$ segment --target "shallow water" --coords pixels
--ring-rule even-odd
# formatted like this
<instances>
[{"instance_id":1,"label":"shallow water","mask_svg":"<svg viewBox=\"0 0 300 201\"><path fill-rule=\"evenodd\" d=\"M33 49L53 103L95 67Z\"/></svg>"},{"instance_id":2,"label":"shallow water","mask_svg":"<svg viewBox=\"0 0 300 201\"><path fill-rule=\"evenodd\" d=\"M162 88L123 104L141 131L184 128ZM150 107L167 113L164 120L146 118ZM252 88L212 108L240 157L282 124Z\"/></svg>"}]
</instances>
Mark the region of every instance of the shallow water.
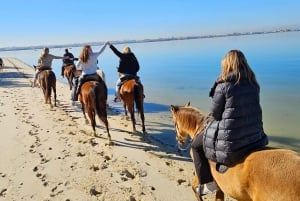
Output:
<instances>
[{"instance_id":1,"label":"shallow water","mask_svg":"<svg viewBox=\"0 0 300 201\"><path fill-rule=\"evenodd\" d=\"M224 55L231 49L239 49L243 51L255 73L261 86L261 104L263 111L263 117L265 132L270 136L270 145L281 147L288 147L300 152L299 120L300 116L300 86L299 82L300 72L300 32L289 32L283 33L217 38L161 42L128 44L136 55L140 63L141 69L139 74L144 85L146 97L145 102L146 119L148 125L154 124L152 117L158 114L161 119L161 130L157 131L153 130L148 131L160 140L171 145L175 145L173 126L169 110L169 105L182 105L188 102L206 112L209 110L210 102L208 95L209 89L220 72L220 62ZM99 58L99 66L106 74L106 81L109 88L109 94L113 95L117 78L116 67L118 63L118 59L108 47ZM12 52L0 52L0 56L16 57L31 65L35 65L41 50L24 50ZM58 79L60 79L61 60L54 60L53 67ZM50 53L63 56L64 48L50 49ZM78 57L81 48L77 47L69 50ZM120 50L126 45L116 45ZM101 47L92 47L95 51Z\"/></svg>"}]
</instances>

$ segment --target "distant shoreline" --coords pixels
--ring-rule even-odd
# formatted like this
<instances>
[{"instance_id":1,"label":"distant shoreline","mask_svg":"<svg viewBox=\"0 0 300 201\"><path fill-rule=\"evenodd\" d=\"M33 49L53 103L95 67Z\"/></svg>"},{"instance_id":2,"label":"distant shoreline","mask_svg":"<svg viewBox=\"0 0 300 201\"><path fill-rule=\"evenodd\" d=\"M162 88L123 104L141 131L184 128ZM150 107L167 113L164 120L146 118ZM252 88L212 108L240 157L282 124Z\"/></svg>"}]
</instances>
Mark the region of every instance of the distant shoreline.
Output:
<instances>
[{"instance_id":1,"label":"distant shoreline","mask_svg":"<svg viewBox=\"0 0 300 201\"><path fill-rule=\"evenodd\" d=\"M283 29L268 31L245 32L238 32L227 34L223 34L195 36L177 37L172 37L162 38L152 39L132 40L125 40L119 41L120 40L112 41L110 42L117 44L133 43L137 43L158 42L166 41L181 40L189 40L194 39L211 38L226 37L239 36L248 35L269 34L273 33L292 32L296 32L300 31L300 27L295 29ZM8 51L29 50L36 50L41 49L45 47L45 45L35 45L37 46L32 46L12 47L6 47L0 48L0 52L3 51ZM80 47L87 43L72 43L74 44L53 45L46 45L47 47L52 48L76 47ZM106 42L90 42L89 44L93 46L97 46L102 45Z\"/></svg>"}]
</instances>

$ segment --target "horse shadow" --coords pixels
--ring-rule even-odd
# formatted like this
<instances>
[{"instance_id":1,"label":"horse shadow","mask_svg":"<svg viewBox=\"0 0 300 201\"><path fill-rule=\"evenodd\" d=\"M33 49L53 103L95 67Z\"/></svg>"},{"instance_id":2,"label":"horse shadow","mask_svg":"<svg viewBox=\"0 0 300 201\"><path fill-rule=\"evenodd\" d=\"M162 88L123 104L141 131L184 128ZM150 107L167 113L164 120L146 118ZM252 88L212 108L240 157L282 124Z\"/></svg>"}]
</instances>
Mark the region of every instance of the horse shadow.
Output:
<instances>
[{"instance_id":1,"label":"horse shadow","mask_svg":"<svg viewBox=\"0 0 300 201\"><path fill-rule=\"evenodd\" d=\"M144 107L146 119L146 126L147 134L143 134L142 132L138 131L132 135L132 132L128 130L117 128L110 128L110 130L114 131L129 134L135 137L130 137L124 138L124 141L117 140L113 139L112 140L116 146L121 146L138 149L141 149L145 151L149 151L153 154L159 156L157 157L163 158L184 161L192 161L189 153L189 149L183 151L178 149L174 127L172 122L171 113L169 115L170 123L166 123L162 122L155 118L153 119L147 118L147 114L151 115L152 114L161 113L168 114L170 110L170 106L166 105L148 102L144 102ZM123 107L119 105L114 105L109 108L108 116L115 116L124 115ZM138 127L142 126L140 120L135 123Z\"/></svg>"},{"instance_id":2,"label":"horse shadow","mask_svg":"<svg viewBox=\"0 0 300 201\"><path fill-rule=\"evenodd\" d=\"M25 84L13 81L11 78L18 78L23 77L27 78L31 76L30 75L25 73L15 72L7 72L3 71L5 72L1 72L0 76L1 80L0 79L1 86L10 88L15 87L26 87L30 86L29 84ZM14 68L12 67L6 67L6 69L9 68ZM3 78L8 78L6 79L1 79Z\"/></svg>"},{"instance_id":3,"label":"horse shadow","mask_svg":"<svg viewBox=\"0 0 300 201\"><path fill-rule=\"evenodd\" d=\"M144 107L146 119L146 126L148 138L150 139L149 142L145 141L147 143L149 143L149 147L147 144L139 145L135 144L141 141L145 140L142 133L138 133L139 138L133 140L129 138L124 139L127 142L122 142L116 141L117 146L126 146L132 148L147 150L155 150L156 154L160 157L164 157L171 158L175 160L192 161L190 157L190 148L188 147L184 150L179 149L177 145L176 139L176 135L172 119L171 113L168 115L171 106L167 105L148 102L144 102ZM274 142L275 143L284 148L289 147L294 147L293 150L299 153L300 152L299 143L300 145L300 140L294 138L279 136L281 137L268 135L270 143ZM170 118L169 124L167 121L162 122L156 119L151 119L150 121L147 117L147 114L153 114L160 113L164 113L164 118ZM112 112L108 115L118 115L123 114L123 110L120 106L120 108L113 107L111 110ZM130 133L126 130L123 130L116 128L111 129L119 132ZM171 156L166 156L165 152L173 155ZM164 152L164 154L159 154L159 152ZM137 121L137 125L141 124ZM153 147L151 146L156 145Z\"/></svg>"}]
</instances>

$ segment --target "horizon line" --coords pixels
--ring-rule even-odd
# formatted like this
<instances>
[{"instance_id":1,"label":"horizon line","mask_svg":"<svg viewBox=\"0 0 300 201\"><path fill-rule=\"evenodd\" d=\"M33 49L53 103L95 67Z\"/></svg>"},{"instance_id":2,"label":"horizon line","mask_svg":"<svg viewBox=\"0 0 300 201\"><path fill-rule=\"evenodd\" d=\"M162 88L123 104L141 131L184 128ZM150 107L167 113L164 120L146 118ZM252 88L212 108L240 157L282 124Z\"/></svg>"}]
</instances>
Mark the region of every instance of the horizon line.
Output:
<instances>
[{"instance_id":1,"label":"horizon line","mask_svg":"<svg viewBox=\"0 0 300 201\"><path fill-rule=\"evenodd\" d=\"M222 34L200 35L192 36L166 37L162 38L146 39L135 40L133 39L123 40L119 40L111 41L111 43L119 44L132 43L137 43L158 42L166 41L179 40L183 40L202 39L207 38L228 37L237 36L248 35L269 34L273 33L288 32L295 32L300 31L300 28L291 29L287 28L285 29L281 29L269 31L241 32L235 32L226 34ZM45 47L54 48L62 48L67 46L70 47L78 47L82 46L88 43L71 43L73 44L53 45L44 45L22 46L18 46L6 47L0 48L0 51L11 51L26 50L30 50L30 49L34 50L41 49ZM89 44L95 46L104 44L106 42L91 42L87 44Z\"/></svg>"}]
</instances>

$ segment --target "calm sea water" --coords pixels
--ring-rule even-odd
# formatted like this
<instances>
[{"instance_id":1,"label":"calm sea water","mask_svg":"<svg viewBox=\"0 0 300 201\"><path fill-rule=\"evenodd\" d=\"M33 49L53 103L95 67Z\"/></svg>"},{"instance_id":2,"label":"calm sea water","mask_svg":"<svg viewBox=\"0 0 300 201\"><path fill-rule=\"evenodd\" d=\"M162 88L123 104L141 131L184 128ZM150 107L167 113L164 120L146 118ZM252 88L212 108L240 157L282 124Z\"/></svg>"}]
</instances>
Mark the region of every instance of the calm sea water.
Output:
<instances>
[{"instance_id":1,"label":"calm sea water","mask_svg":"<svg viewBox=\"0 0 300 201\"><path fill-rule=\"evenodd\" d=\"M188 102L206 112L209 110L210 102L208 95L209 89L220 72L220 63L225 54L231 49L239 49L243 51L247 58L249 63L253 69L261 86L261 104L263 111L263 118L265 131L270 137L270 144L281 147L288 147L300 152L300 120L300 85L299 81L300 73L300 32L283 33L230 37L175 41L129 44L132 50L136 55L140 63L141 69L139 74L144 85L146 97L145 101L146 119L151 120L151 114L161 113L162 121L167 119L172 126L169 109L170 104L178 105L182 105ZM111 98L114 92L115 83L117 79L116 67L118 64L118 59L108 47L103 54L99 56L99 66L106 74L106 80ZM31 65L35 64L39 56L41 50L25 50L27 51L4 52L0 52L0 56L16 57ZM171 140L168 135L172 132L168 124L164 131L159 131L158 138L171 144L175 143L173 134ZM61 60L54 60L53 66L58 78L60 77ZM50 49L50 53L57 55L63 55L64 48ZM82 47L71 48L70 51L77 57ZM120 50L126 45L116 45ZM92 48L95 50L101 48L96 46Z\"/></svg>"}]
</instances>

